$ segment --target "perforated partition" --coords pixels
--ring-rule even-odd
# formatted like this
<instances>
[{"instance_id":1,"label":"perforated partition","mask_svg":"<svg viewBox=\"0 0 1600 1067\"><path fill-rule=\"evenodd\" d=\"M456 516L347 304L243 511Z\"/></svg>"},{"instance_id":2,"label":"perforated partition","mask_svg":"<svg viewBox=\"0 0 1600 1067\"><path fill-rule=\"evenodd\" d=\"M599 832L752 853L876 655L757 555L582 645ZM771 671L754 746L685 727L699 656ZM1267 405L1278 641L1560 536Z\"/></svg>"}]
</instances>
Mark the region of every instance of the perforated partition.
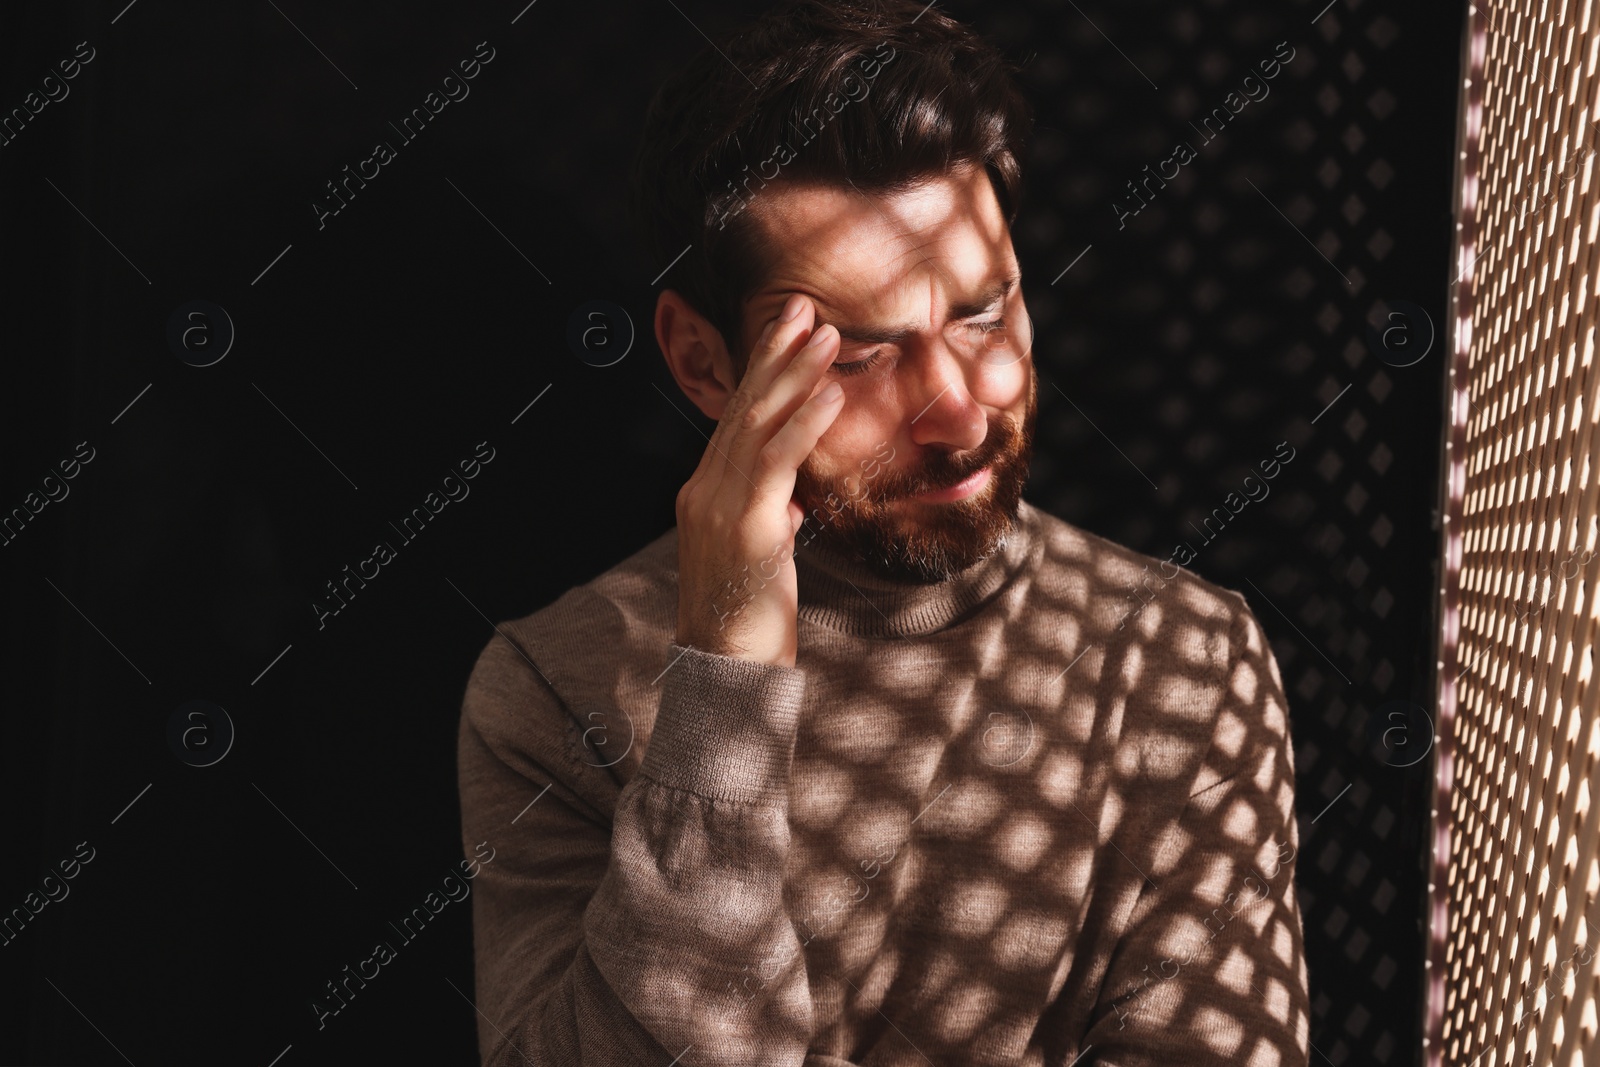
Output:
<instances>
[{"instance_id":1,"label":"perforated partition","mask_svg":"<svg viewBox=\"0 0 1600 1067\"><path fill-rule=\"evenodd\" d=\"M1429 1065L1582 1064L1598 1057L1596 949L1600 936L1600 828L1591 804L1600 727L1593 658L1600 613L1596 597L1600 377L1595 366L1596 298L1600 291L1600 176L1595 165L1600 97L1600 11L1595 0L1554 0L1471 9L1466 37L1457 193L1458 230L1444 491L1441 669L1429 966Z\"/></svg>"}]
</instances>

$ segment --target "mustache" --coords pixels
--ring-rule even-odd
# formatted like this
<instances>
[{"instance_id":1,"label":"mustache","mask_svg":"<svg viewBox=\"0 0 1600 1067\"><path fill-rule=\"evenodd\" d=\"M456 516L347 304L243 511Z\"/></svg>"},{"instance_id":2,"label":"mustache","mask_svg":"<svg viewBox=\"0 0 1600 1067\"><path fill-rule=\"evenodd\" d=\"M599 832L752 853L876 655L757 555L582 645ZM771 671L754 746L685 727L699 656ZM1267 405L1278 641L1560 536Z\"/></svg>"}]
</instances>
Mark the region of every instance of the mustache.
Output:
<instances>
[{"instance_id":1,"label":"mustache","mask_svg":"<svg viewBox=\"0 0 1600 1067\"><path fill-rule=\"evenodd\" d=\"M983 443L969 454L958 460L949 453L937 454L925 462L919 470L898 475L891 470L874 496L884 501L913 496L950 487L963 481L984 468L994 466L1011 452L1018 435L1008 420L1001 418L992 422Z\"/></svg>"}]
</instances>

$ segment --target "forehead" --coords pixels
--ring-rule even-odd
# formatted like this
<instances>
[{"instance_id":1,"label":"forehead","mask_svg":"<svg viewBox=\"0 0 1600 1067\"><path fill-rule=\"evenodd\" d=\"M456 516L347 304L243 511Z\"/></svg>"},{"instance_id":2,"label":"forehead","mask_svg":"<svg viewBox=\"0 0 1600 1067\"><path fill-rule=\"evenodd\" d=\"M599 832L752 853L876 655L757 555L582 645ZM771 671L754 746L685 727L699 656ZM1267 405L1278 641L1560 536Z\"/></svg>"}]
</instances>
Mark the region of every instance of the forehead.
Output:
<instances>
[{"instance_id":1,"label":"forehead","mask_svg":"<svg viewBox=\"0 0 1600 1067\"><path fill-rule=\"evenodd\" d=\"M750 208L770 244L773 264L763 285L747 302L747 320L756 332L795 291L813 297L825 319L841 316L859 320L927 308L930 286L954 300L974 294L1014 264L1008 228L985 168L969 165L931 178L917 187L897 194L865 194L851 186L773 185L756 193Z\"/></svg>"}]
</instances>

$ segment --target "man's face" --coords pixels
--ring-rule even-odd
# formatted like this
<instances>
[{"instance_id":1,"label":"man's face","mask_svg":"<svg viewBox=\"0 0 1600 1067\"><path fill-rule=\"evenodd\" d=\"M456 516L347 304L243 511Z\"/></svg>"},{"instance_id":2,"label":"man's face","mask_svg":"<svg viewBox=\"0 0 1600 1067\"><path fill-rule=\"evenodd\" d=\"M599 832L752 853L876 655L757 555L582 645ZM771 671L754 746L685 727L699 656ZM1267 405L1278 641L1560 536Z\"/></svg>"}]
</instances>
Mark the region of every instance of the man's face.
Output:
<instances>
[{"instance_id":1,"label":"man's face","mask_svg":"<svg viewBox=\"0 0 1600 1067\"><path fill-rule=\"evenodd\" d=\"M808 518L796 537L797 552L810 539L862 559L877 573L899 581L940 582L994 553L1016 517L1031 455L1036 399L1031 326L1022 298L1020 274L1001 209L983 167L968 166L901 195L870 197L851 188L774 186L756 195L750 207L780 257L763 288L745 304L739 364L743 366L762 329L794 292L806 295L816 303L816 326L831 322L841 333L839 356L824 376L845 389L844 407L798 472L794 498ZM982 484L959 497L946 491L976 473Z\"/></svg>"}]
</instances>

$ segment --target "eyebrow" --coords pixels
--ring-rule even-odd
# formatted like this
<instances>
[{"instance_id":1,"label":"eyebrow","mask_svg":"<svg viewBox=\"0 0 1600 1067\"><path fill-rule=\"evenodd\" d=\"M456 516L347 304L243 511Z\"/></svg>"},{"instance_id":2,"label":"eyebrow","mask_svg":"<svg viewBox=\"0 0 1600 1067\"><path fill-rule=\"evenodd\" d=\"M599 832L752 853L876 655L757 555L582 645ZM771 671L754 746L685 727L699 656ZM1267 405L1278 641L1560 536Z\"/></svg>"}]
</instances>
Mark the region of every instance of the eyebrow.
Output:
<instances>
[{"instance_id":1,"label":"eyebrow","mask_svg":"<svg viewBox=\"0 0 1600 1067\"><path fill-rule=\"evenodd\" d=\"M841 341L852 341L860 343L897 344L919 331L920 324L915 323L889 327L877 327L867 325L835 322L828 318L819 315L819 324L832 321L840 335ZM954 319L973 317L986 311L1008 296L1019 280L1018 276L1013 275L990 284L973 299L951 303L948 309L948 317Z\"/></svg>"}]
</instances>

